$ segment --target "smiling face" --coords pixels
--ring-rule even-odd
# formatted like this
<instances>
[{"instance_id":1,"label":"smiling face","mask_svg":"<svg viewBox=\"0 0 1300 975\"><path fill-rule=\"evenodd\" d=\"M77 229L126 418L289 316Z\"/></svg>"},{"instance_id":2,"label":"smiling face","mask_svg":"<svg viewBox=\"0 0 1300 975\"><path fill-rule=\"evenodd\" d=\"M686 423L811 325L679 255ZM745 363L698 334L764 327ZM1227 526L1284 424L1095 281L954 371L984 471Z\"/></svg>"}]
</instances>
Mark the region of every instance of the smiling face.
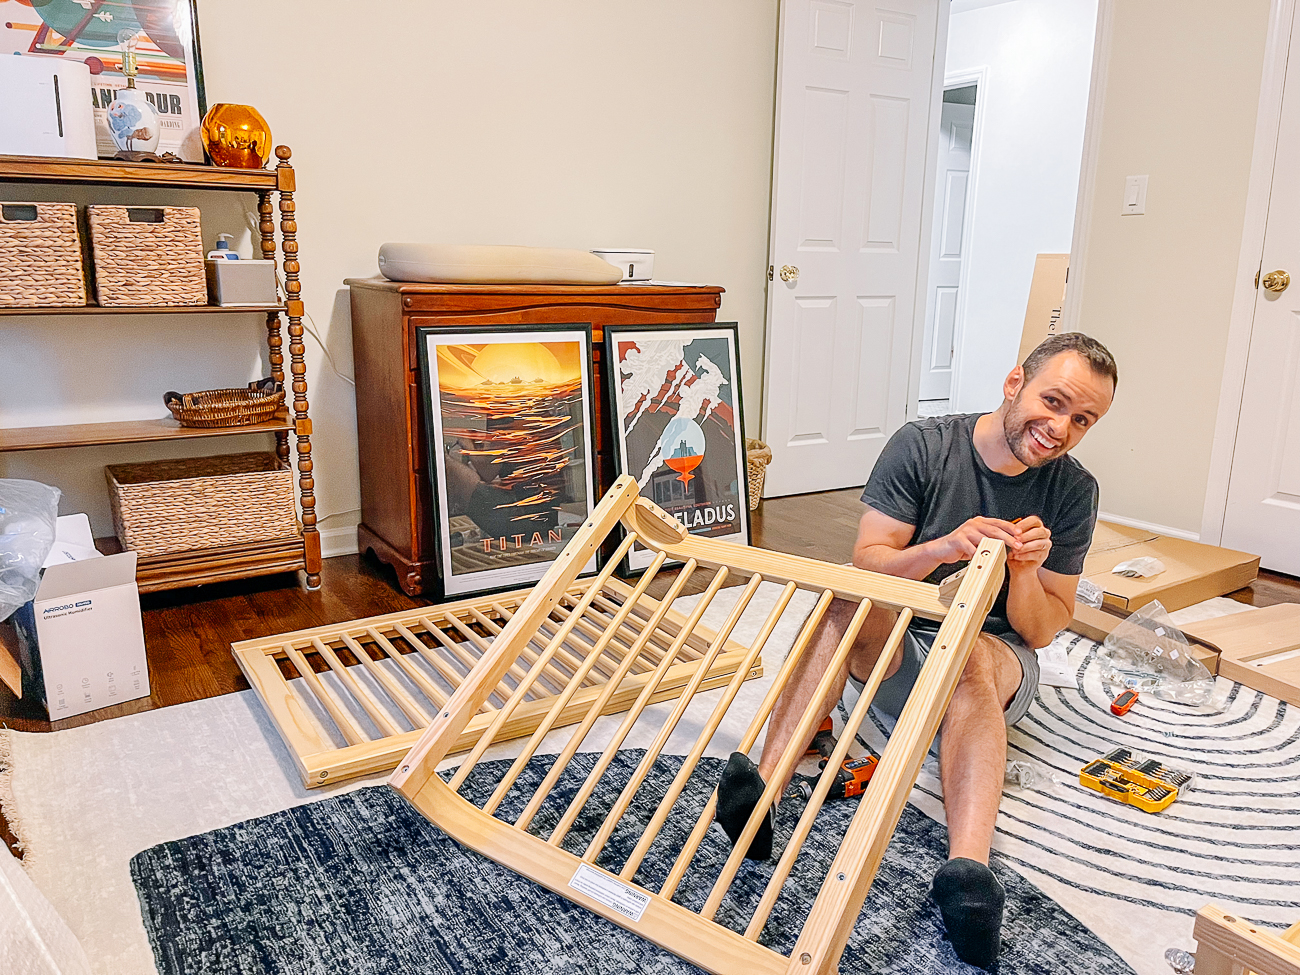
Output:
<instances>
[{"instance_id":1,"label":"smiling face","mask_svg":"<svg viewBox=\"0 0 1300 975\"><path fill-rule=\"evenodd\" d=\"M1027 467L1036 467L1065 454L1079 442L1087 431L1110 407L1114 391L1111 379L1094 371L1086 359L1071 350L1052 357L1026 382L1021 366L1011 371L1004 385L1003 429L1007 445L1016 459Z\"/></svg>"}]
</instances>

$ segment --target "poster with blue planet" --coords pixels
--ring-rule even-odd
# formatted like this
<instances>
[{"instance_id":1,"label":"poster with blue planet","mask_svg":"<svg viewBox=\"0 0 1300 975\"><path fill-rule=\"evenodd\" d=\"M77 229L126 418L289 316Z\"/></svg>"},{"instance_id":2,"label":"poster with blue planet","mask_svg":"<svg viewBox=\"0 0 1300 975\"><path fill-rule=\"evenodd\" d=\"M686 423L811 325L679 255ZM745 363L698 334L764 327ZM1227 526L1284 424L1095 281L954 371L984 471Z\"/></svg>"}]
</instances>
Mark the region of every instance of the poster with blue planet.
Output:
<instances>
[{"instance_id":1,"label":"poster with blue planet","mask_svg":"<svg viewBox=\"0 0 1300 975\"><path fill-rule=\"evenodd\" d=\"M617 470L636 479L641 493L678 519L693 534L747 544L749 537L743 425L741 421L737 329L735 324L710 324L661 329L609 326L605 330ZM637 545L628 556L628 569L641 572L653 559L653 553Z\"/></svg>"}]
</instances>

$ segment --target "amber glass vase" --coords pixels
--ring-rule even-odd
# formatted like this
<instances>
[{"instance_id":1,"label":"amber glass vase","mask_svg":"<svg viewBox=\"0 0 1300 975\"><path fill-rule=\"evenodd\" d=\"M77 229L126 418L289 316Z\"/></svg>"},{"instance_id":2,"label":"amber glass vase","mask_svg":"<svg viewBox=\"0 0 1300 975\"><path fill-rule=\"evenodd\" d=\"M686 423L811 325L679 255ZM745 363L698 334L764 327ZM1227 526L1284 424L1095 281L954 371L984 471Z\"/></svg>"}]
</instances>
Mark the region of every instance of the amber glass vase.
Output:
<instances>
[{"instance_id":1,"label":"amber glass vase","mask_svg":"<svg viewBox=\"0 0 1300 975\"><path fill-rule=\"evenodd\" d=\"M215 165L226 167L252 169L261 169L269 159L272 149L270 129L263 117L251 106L225 103L218 103L210 108L202 122L201 133L204 146Z\"/></svg>"}]
</instances>

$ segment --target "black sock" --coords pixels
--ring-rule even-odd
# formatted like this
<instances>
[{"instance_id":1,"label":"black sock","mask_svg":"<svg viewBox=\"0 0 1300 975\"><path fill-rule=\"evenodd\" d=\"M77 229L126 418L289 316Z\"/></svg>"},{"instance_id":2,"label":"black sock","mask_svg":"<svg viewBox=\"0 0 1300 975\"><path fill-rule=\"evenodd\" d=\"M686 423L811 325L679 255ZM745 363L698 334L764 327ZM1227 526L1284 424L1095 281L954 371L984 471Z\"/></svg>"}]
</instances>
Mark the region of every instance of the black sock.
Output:
<instances>
[{"instance_id":1,"label":"black sock","mask_svg":"<svg viewBox=\"0 0 1300 975\"><path fill-rule=\"evenodd\" d=\"M936 873L930 895L939 906L948 936L959 958L971 965L988 969L997 961L1001 940L1000 935L1005 897L1004 890L987 865L966 858L951 859Z\"/></svg>"},{"instance_id":2,"label":"black sock","mask_svg":"<svg viewBox=\"0 0 1300 975\"><path fill-rule=\"evenodd\" d=\"M719 782L715 818L722 826L734 847L744 829L766 786L755 764L743 753L733 752ZM755 834L744 856L749 859L766 860L771 856L775 813L774 803Z\"/></svg>"}]
</instances>

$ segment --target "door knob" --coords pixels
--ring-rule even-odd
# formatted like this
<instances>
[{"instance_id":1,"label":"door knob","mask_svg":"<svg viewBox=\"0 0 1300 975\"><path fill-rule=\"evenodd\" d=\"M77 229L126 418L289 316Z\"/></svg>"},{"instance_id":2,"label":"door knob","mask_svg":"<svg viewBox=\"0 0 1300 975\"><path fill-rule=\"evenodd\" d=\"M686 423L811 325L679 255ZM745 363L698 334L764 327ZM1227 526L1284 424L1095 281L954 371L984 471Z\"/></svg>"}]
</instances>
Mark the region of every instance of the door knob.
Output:
<instances>
[{"instance_id":1,"label":"door knob","mask_svg":"<svg viewBox=\"0 0 1300 975\"><path fill-rule=\"evenodd\" d=\"M1265 289L1274 293L1280 293L1286 290L1290 282L1290 278L1289 273L1284 270L1276 270L1265 275L1262 282Z\"/></svg>"},{"instance_id":2,"label":"door knob","mask_svg":"<svg viewBox=\"0 0 1300 975\"><path fill-rule=\"evenodd\" d=\"M797 281L800 273L799 268L795 266L785 265L780 270L780 276L783 281L788 282Z\"/></svg>"}]
</instances>

